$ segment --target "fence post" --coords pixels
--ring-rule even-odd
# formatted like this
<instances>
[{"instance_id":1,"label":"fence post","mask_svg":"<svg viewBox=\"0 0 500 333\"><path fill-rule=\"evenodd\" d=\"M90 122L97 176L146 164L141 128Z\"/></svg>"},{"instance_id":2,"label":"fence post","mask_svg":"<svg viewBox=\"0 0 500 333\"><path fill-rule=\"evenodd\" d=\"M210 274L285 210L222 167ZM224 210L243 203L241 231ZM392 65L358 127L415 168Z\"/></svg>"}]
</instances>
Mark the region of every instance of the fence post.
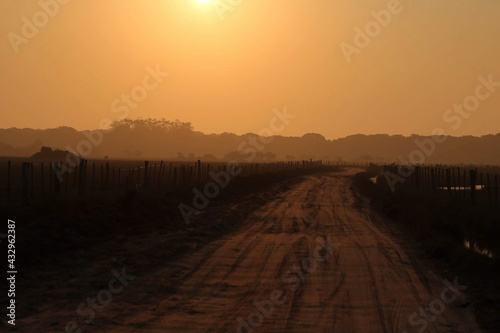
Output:
<instances>
[{"instance_id":1,"label":"fence post","mask_svg":"<svg viewBox=\"0 0 500 333\"><path fill-rule=\"evenodd\" d=\"M417 189L421 188L420 187L420 184L421 170L420 166L416 166L414 176ZM425 166L423 171L424 177L422 178L425 178Z\"/></svg>"},{"instance_id":2,"label":"fence post","mask_svg":"<svg viewBox=\"0 0 500 333\"><path fill-rule=\"evenodd\" d=\"M488 200L490 208L492 207L492 196L490 182L490 177L489 173L486 175L487 179L488 195Z\"/></svg>"},{"instance_id":3,"label":"fence post","mask_svg":"<svg viewBox=\"0 0 500 333\"><path fill-rule=\"evenodd\" d=\"M31 174L32 164L29 162L23 162L22 165L22 189L23 205L25 206L29 206L31 202L31 193L32 181Z\"/></svg>"},{"instance_id":4,"label":"fence post","mask_svg":"<svg viewBox=\"0 0 500 333\"><path fill-rule=\"evenodd\" d=\"M103 164L100 164L100 168L101 182L101 190L104 190L104 169Z\"/></svg>"},{"instance_id":5,"label":"fence post","mask_svg":"<svg viewBox=\"0 0 500 333\"><path fill-rule=\"evenodd\" d=\"M10 198L11 180L11 162L10 159L7 163L7 203L9 202Z\"/></svg>"},{"instance_id":6,"label":"fence post","mask_svg":"<svg viewBox=\"0 0 500 333\"><path fill-rule=\"evenodd\" d=\"M480 175L480 187L481 189L479 193L480 197L480 198L479 202L480 201L484 199L484 192L485 188L484 183L485 185L483 178L483 172L481 172Z\"/></svg>"},{"instance_id":7,"label":"fence post","mask_svg":"<svg viewBox=\"0 0 500 333\"><path fill-rule=\"evenodd\" d=\"M84 159L80 159L79 162L80 165L78 179L78 189L79 195L83 195L85 190L84 185L85 187L85 182L84 180L86 168L85 166L86 164Z\"/></svg>"},{"instance_id":8,"label":"fence post","mask_svg":"<svg viewBox=\"0 0 500 333\"><path fill-rule=\"evenodd\" d=\"M477 203L476 202L476 181L477 171L475 170L470 170L470 176L471 194L471 199L473 204Z\"/></svg>"},{"instance_id":9,"label":"fence post","mask_svg":"<svg viewBox=\"0 0 500 333\"><path fill-rule=\"evenodd\" d=\"M41 162L41 191L43 195L44 192L44 164L45 163Z\"/></svg>"},{"instance_id":10,"label":"fence post","mask_svg":"<svg viewBox=\"0 0 500 333\"><path fill-rule=\"evenodd\" d=\"M137 169L137 180L136 187L138 187L142 185L140 179L140 166L138 166Z\"/></svg>"},{"instance_id":11,"label":"fence post","mask_svg":"<svg viewBox=\"0 0 500 333\"><path fill-rule=\"evenodd\" d=\"M455 169L453 166L451 169L451 185L452 189L451 193L454 194L455 194L456 188L455 173Z\"/></svg>"},{"instance_id":12,"label":"fence post","mask_svg":"<svg viewBox=\"0 0 500 333\"><path fill-rule=\"evenodd\" d=\"M451 183L451 171L448 167L448 169L446 169L446 180L448 193L450 197L452 196Z\"/></svg>"},{"instance_id":13,"label":"fence post","mask_svg":"<svg viewBox=\"0 0 500 333\"><path fill-rule=\"evenodd\" d=\"M61 183L63 180L61 173L62 166L62 162L53 162L54 180L54 192L58 194L60 193L61 189Z\"/></svg>"},{"instance_id":14,"label":"fence post","mask_svg":"<svg viewBox=\"0 0 500 333\"><path fill-rule=\"evenodd\" d=\"M73 179L73 191L75 191L77 184L77 175L79 174L79 170L80 158L75 166L73 170L74 174ZM68 164L68 171L69 169L69 162Z\"/></svg>"},{"instance_id":15,"label":"fence post","mask_svg":"<svg viewBox=\"0 0 500 333\"><path fill-rule=\"evenodd\" d=\"M437 189L435 179L435 169L432 167L431 166L430 173L430 179L431 187L431 191L435 192Z\"/></svg>"},{"instance_id":16,"label":"fence post","mask_svg":"<svg viewBox=\"0 0 500 333\"><path fill-rule=\"evenodd\" d=\"M106 166L105 183L105 190L107 191L109 188L110 169L109 162L106 162Z\"/></svg>"},{"instance_id":17,"label":"fence post","mask_svg":"<svg viewBox=\"0 0 500 333\"><path fill-rule=\"evenodd\" d=\"M84 174L83 180L84 182L84 186L86 189L87 173L87 162L88 162L86 158L84 161L84 171L85 169Z\"/></svg>"},{"instance_id":18,"label":"fence post","mask_svg":"<svg viewBox=\"0 0 500 333\"><path fill-rule=\"evenodd\" d=\"M66 171L65 176L65 181L64 179L65 185L65 192L67 195L68 191L69 177L69 173L70 172ZM67 162L66 165L66 170L69 170L69 162ZM63 165L62 163L61 165Z\"/></svg>"},{"instance_id":19,"label":"fence post","mask_svg":"<svg viewBox=\"0 0 500 333\"><path fill-rule=\"evenodd\" d=\"M446 169L441 169L441 182L443 189L443 195L446 195L444 190L446 187Z\"/></svg>"},{"instance_id":20,"label":"fence post","mask_svg":"<svg viewBox=\"0 0 500 333\"><path fill-rule=\"evenodd\" d=\"M160 161L160 164L158 176L158 187L161 188L162 183L161 183L164 176L165 166L163 162L164 161Z\"/></svg>"},{"instance_id":21,"label":"fence post","mask_svg":"<svg viewBox=\"0 0 500 333\"><path fill-rule=\"evenodd\" d=\"M175 189L177 177L177 167L174 167L173 170L173 178L172 185Z\"/></svg>"},{"instance_id":22,"label":"fence post","mask_svg":"<svg viewBox=\"0 0 500 333\"><path fill-rule=\"evenodd\" d=\"M145 161L144 164L144 187L148 187L149 170L149 161Z\"/></svg>"},{"instance_id":23,"label":"fence post","mask_svg":"<svg viewBox=\"0 0 500 333\"><path fill-rule=\"evenodd\" d=\"M49 163L49 178L48 176L49 182L49 192L51 192L53 188L52 185L52 181L53 167L52 163L53 162Z\"/></svg>"},{"instance_id":24,"label":"fence post","mask_svg":"<svg viewBox=\"0 0 500 333\"><path fill-rule=\"evenodd\" d=\"M198 183L201 184L201 162L199 159L197 162L198 181Z\"/></svg>"},{"instance_id":25,"label":"fence post","mask_svg":"<svg viewBox=\"0 0 500 333\"><path fill-rule=\"evenodd\" d=\"M174 184L172 183L173 175L173 167L171 162L170 161L169 166L168 177L166 182L167 186L168 188L168 186Z\"/></svg>"},{"instance_id":26,"label":"fence post","mask_svg":"<svg viewBox=\"0 0 500 333\"><path fill-rule=\"evenodd\" d=\"M495 206L499 205L498 204L498 175L495 175Z\"/></svg>"},{"instance_id":27,"label":"fence post","mask_svg":"<svg viewBox=\"0 0 500 333\"><path fill-rule=\"evenodd\" d=\"M186 173L186 166L184 165L182 165L182 174L181 172L182 176L182 185L186 185L187 184Z\"/></svg>"},{"instance_id":28,"label":"fence post","mask_svg":"<svg viewBox=\"0 0 500 333\"><path fill-rule=\"evenodd\" d=\"M438 194L441 195L441 186L442 188L441 179L441 172L440 168L436 167L435 171L436 175L436 187L438 191Z\"/></svg>"},{"instance_id":29,"label":"fence post","mask_svg":"<svg viewBox=\"0 0 500 333\"><path fill-rule=\"evenodd\" d=\"M32 161L30 164L30 185L31 183L30 191L30 195L32 201L34 197L34 166Z\"/></svg>"},{"instance_id":30,"label":"fence post","mask_svg":"<svg viewBox=\"0 0 500 333\"><path fill-rule=\"evenodd\" d=\"M95 162L93 162L92 169L92 179L91 188L92 192L94 192L95 180Z\"/></svg>"},{"instance_id":31,"label":"fence post","mask_svg":"<svg viewBox=\"0 0 500 333\"><path fill-rule=\"evenodd\" d=\"M466 170L464 170L463 173L463 182L464 188L463 195L464 201L466 198L466 186L467 182L465 181L467 181L466 176Z\"/></svg>"},{"instance_id":32,"label":"fence post","mask_svg":"<svg viewBox=\"0 0 500 333\"><path fill-rule=\"evenodd\" d=\"M155 164L153 170L153 175L151 179L151 183L154 183L157 178L156 179L157 175L156 177L157 173L157 164Z\"/></svg>"}]
</instances>

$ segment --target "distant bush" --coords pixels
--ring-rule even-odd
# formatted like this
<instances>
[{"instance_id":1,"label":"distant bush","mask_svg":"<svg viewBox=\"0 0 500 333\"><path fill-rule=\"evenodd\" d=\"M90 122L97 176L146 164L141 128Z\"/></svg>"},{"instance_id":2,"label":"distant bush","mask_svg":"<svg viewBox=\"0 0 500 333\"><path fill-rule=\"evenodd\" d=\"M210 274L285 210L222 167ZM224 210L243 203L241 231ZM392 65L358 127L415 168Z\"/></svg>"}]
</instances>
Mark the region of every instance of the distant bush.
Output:
<instances>
[{"instance_id":1,"label":"distant bush","mask_svg":"<svg viewBox=\"0 0 500 333\"><path fill-rule=\"evenodd\" d=\"M50 147L43 146L40 151L36 153L31 156L32 159L46 159L62 161L66 161L69 153L70 156L71 155L72 160L75 160L72 158L76 158L76 156L70 152L58 149L54 150Z\"/></svg>"}]
</instances>

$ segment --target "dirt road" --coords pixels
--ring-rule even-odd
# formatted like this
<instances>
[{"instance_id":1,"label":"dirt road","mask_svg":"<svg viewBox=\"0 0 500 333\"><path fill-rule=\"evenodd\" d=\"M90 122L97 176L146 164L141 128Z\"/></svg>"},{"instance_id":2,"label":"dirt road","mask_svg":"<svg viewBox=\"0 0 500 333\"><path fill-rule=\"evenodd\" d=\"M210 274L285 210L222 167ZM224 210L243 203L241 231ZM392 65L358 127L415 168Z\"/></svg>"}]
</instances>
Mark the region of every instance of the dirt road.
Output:
<instances>
[{"instance_id":1,"label":"dirt road","mask_svg":"<svg viewBox=\"0 0 500 333\"><path fill-rule=\"evenodd\" d=\"M400 243L379 218L369 211L351 187L351 177L354 171L338 174L311 176L254 213L239 230L185 257L177 263L149 277L141 279L141 284L157 283L163 278L170 288L160 290L150 298L151 312L133 312L124 317L115 319L114 324L121 327L110 325L101 330L97 325L91 329L100 332L358 332L479 332L466 300L459 278L449 277L447 282L422 267L412 257L411 248Z\"/></svg>"},{"instance_id":2,"label":"dirt road","mask_svg":"<svg viewBox=\"0 0 500 333\"><path fill-rule=\"evenodd\" d=\"M81 327L83 332L146 332L150 333L179 332L409 332L479 332L459 278L450 275L447 282L437 276L415 259L414 250L387 226L385 221L371 212L352 187L351 178L356 170L309 176L257 210L244 221L241 228L199 249L193 248L192 252L175 262L165 262L153 273L141 275L140 271L134 271L135 278L123 293L126 297L118 296L104 311L96 313L98 318L90 326Z\"/></svg>"}]
</instances>

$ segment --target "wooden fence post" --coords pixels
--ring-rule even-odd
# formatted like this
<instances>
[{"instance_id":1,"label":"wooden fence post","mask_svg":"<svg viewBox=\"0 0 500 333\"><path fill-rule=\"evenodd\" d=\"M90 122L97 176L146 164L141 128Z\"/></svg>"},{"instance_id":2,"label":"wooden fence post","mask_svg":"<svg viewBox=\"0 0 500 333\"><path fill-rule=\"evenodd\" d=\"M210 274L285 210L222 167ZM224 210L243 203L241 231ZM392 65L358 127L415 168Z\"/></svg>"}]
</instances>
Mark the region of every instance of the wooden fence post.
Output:
<instances>
[{"instance_id":1,"label":"wooden fence post","mask_svg":"<svg viewBox=\"0 0 500 333\"><path fill-rule=\"evenodd\" d=\"M156 179L157 169L157 164L155 164L153 170L153 174L151 178L151 183L154 183Z\"/></svg>"},{"instance_id":2,"label":"wooden fence post","mask_svg":"<svg viewBox=\"0 0 500 333\"><path fill-rule=\"evenodd\" d=\"M32 164L29 162L23 162L22 165L22 189L23 205L25 206L29 206L31 202L31 193L32 181L31 174Z\"/></svg>"},{"instance_id":3,"label":"wooden fence post","mask_svg":"<svg viewBox=\"0 0 500 333\"><path fill-rule=\"evenodd\" d=\"M95 162L93 162L92 169L92 179L91 188L92 192L94 192L95 186L95 173L96 171L95 166Z\"/></svg>"},{"instance_id":4,"label":"wooden fence post","mask_svg":"<svg viewBox=\"0 0 500 333\"><path fill-rule=\"evenodd\" d=\"M466 199L466 195L467 191L466 193L467 189L466 191L467 183L466 175L466 171L464 168L463 175L463 183L464 187L463 196L464 200Z\"/></svg>"},{"instance_id":5,"label":"wooden fence post","mask_svg":"<svg viewBox=\"0 0 500 333\"><path fill-rule=\"evenodd\" d=\"M446 169L446 185L448 188L448 194L450 195L450 199L452 195L451 194L451 171L450 169Z\"/></svg>"},{"instance_id":6,"label":"wooden fence post","mask_svg":"<svg viewBox=\"0 0 500 333\"><path fill-rule=\"evenodd\" d=\"M106 166L105 183L105 190L107 191L109 188L110 169L110 167L109 162L106 162Z\"/></svg>"},{"instance_id":7,"label":"wooden fence post","mask_svg":"<svg viewBox=\"0 0 500 333\"><path fill-rule=\"evenodd\" d=\"M148 187L149 170L149 161L145 161L144 164L144 187Z\"/></svg>"},{"instance_id":8,"label":"wooden fence post","mask_svg":"<svg viewBox=\"0 0 500 333\"><path fill-rule=\"evenodd\" d=\"M66 170L64 183L65 187L65 192L67 195L68 191L69 177L69 171L68 173L69 167L69 162L67 162L66 165ZM63 165L62 163L61 165Z\"/></svg>"},{"instance_id":9,"label":"wooden fence post","mask_svg":"<svg viewBox=\"0 0 500 333\"><path fill-rule=\"evenodd\" d=\"M85 184L86 164L86 160L82 159L79 159L79 164L80 166L78 170L79 171L78 178L78 191L79 195L83 195L85 191Z\"/></svg>"},{"instance_id":10,"label":"wooden fence post","mask_svg":"<svg viewBox=\"0 0 500 333\"><path fill-rule=\"evenodd\" d=\"M177 177L177 167L174 167L173 170L173 178L172 185L175 189Z\"/></svg>"},{"instance_id":11,"label":"wooden fence post","mask_svg":"<svg viewBox=\"0 0 500 333\"><path fill-rule=\"evenodd\" d=\"M43 195L44 192L44 164L45 163L41 162L41 191Z\"/></svg>"},{"instance_id":12,"label":"wooden fence post","mask_svg":"<svg viewBox=\"0 0 500 333\"><path fill-rule=\"evenodd\" d=\"M199 159L197 162L198 181L198 183L201 184L201 162Z\"/></svg>"},{"instance_id":13,"label":"wooden fence post","mask_svg":"<svg viewBox=\"0 0 500 333\"><path fill-rule=\"evenodd\" d=\"M11 185L11 162L10 159L7 163L7 203L8 203L10 199Z\"/></svg>"},{"instance_id":14,"label":"wooden fence post","mask_svg":"<svg viewBox=\"0 0 500 333\"><path fill-rule=\"evenodd\" d=\"M182 170L182 174L181 172L182 178L182 185L186 185L187 183L186 170L186 166L184 165L183 164L181 168Z\"/></svg>"},{"instance_id":15,"label":"wooden fence post","mask_svg":"<svg viewBox=\"0 0 500 333\"><path fill-rule=\"evenodd\" d=\"M498 204L498 175L495 175L495 206L499 205Z\"/></svg>"},{"instance_id":16,"label":"wooden fence post","mask_svg":"<svg viewBox=\"0 0 500 333\"><path fill-rule=\"evenodd\" d=\"M86 188L87 174L87 162L88 162L86 158L84 161L84 179L83 177L84 184L84 188Z\"/></svg>"},{"instance_id":17,"label":"wooden fence post","mask_svg":"<svg viewBox=\"0 0 500 333\"><path fill-rule=\"evenodd\" d=\"M430 179L431 187L431 191L435 192L437 190L435 178L435 169L432 167L430 170Z\"/></svg>"},{"instance_id":18,"label":"wooden fence post","mask_svg":"<svg viewBox=\"0 0 500 333\"><path fill-rule=\"evenodd\" d=\"M53 162L54 180L54 192L58 194L60 193L61 189L61 183L63 180L61 173L62 166L62 162Z\"/></svg>"},{"instance_id":19,"label":"wooden fence post","mask_svg":"<svg viewBox=\"0 0 500 333\"><path fill-rule=\"evenodd\" d=\"M140 186L140 183L142 186L140 179L140 166L138 166L137 169L137 180L136 187Z\"/></svg>"},{"instance_id":20,"label":"wooden fence post","mask_svg":"<svg viewBox=\"0 0 500 333\"><path fill-rule=\"evenodd\" d=\"M73 179L73 191L75 191L77 184L77 177L79 173L79 169L80 159L78 159L78 164L75 165L73 171L74 174ZM68 171L69 169L69 162L68 164Z\"/></svg>"},{"instance_id":21,"label":"wooden fence post","mask_svg":"<svg viewBox=\"0 0 500 333\"><path fill-rule=\"evenodd\" d=\"M421 174L421 170L420 166L416 166L415 168L414 177L416 188L419 189L420 187L420 177L422 176ZM425 167L422 173L423 173L423 178L425 178Z\"/></svg>"},{"instance_id":22,"label":"wooden fence post","mask_svg":"<svg viewBox=\"0 0 500 333\"><path fill-rule=\"evenodd\" d=\"M53 188L52 185L53 166L52 163L49 163L49 178L48 176L49 180L49 192L51 192Z\"/></svg>"},{"instance_id":23,"label":"wooden fence post","mask_svg":"<svg viewBox=\"0 0 500 333\"><path fill-rule=\"evenodd\" d=\"M101 190L104 190L104 167L101 163L100 165L100 169L101 183Z\"/></svg>"},{"instance_id":24,"label":"wooden fence post","mask_svg":"<svg viewBox=\"0 0 500 333\"><path fill-rule=\"evenodd\" d=\"M162 180L164 176L165 169L165 165L162 160L161 162L160 160L160 164L158 178L158 184L157 184L160 189L162 185Z\"/></svg>"},{"instance_id":25,"label":"wooden fence post","mask_svg":"<svg viewBox=\"0 0 500 333\"><path fill-rule=\"evenodd\" d=\"M32 201L34 197L34 166L32 162L30 164L30 185L31 183L30 191L30 195Z\"/></svg>"},{"instance_id":26,"label":"wooden fence post","mask_svg":"<svg viewBox=\"0 0 500 333\"><path fill-rule=\"evenodd\" d=\"M174 173L172 164L170 161L169 166L167 181L166 182L168 188L171 184L172 186L173 173L173 171Z\"/></svg>"},{"instance_id":27,"label":"wooden fence post","mask_svg":"<svg viewBox=\"0 0 500 333\"><path fill-rule=\"evenodd\" d=\"M451 169L451 188L452 186L451 194L454 195L456 190L455 173L455 169L453 166Z\"/></svg>"},{"instance_id":28,"label":"wooden fence post","mask_svg":"<svg viewBox=\"0 0 500 333\"><path fill-rule=\"evenodd\" d=\"M488 195L488 200L490 208L492 207L492 196L490 182L490 177L489 173L486 175L487 179Z\"/></svg>"},{"instance_id":29,"label":"wooden fence post","mask_svg":"<svg viewBox=\"0 0 500 333\"><path fill-rule=\"evenodd\" d=\"M484 199L485 186L483 185L485 184L483 178L483 172L481 172L480 175L480 185L481 189L479 193L480 197L480 201Z\"/></svg>"},{"instance_id":30,"label":"wooden fence post","mask_svg":"<svg viewBox=\"0 0 500 333\"><path fill-rule=\"evenodd\" d=\"M476 181L477 171L475 170L470 170L470 178L471 192L471 196L472 204L475 204L476 202Z\"/></svg>"}]
</instances>

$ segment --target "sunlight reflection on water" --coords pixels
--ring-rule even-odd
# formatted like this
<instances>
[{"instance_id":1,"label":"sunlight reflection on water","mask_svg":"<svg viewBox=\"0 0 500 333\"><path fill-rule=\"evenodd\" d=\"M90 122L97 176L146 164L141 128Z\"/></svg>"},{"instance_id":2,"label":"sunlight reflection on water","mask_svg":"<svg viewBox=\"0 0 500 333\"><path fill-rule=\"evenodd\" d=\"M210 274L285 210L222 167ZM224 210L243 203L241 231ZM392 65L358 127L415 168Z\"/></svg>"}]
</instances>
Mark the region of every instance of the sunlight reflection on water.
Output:
<instances>
[{"instance_id":1,"label":"sunlight reflection on water","mask_svg":"<svg viewBox=\"0 0 500 333\"><path fill-rule=\"evenodd\" d=\"M486 256L489 258L495 258L494 254L489 250L478 246L477 243L469 241L470 240L465 240L464 243L464 247L465 245L466 249L473 251L481 255Z\"/></svg>"}]
</instances>

